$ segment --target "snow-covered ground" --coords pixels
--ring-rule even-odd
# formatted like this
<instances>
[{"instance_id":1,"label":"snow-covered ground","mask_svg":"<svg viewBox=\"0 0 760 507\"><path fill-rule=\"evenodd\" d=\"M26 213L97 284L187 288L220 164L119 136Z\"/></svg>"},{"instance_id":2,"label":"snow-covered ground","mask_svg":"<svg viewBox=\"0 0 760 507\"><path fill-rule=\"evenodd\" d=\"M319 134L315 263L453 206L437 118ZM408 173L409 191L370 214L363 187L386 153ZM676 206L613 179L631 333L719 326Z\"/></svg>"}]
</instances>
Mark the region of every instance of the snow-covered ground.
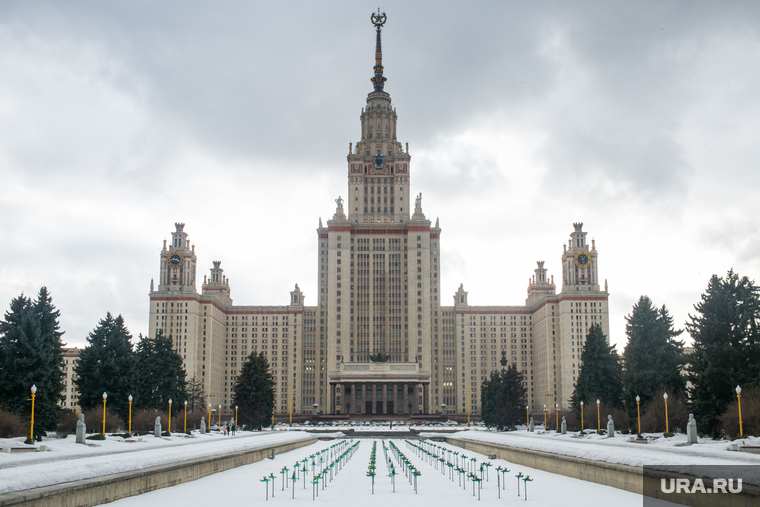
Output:
<instances>
[{"instance_id":1,"label":"snow-covered ground","mask_svg":"<svg viewBox=\"0 0 760 507\"><path fill-rule=\"evenodd\" d=\"M237 432L236 436L223 436L218 433L204 434L194 432L192 437L177 436L156 438L152 436L143 436L139 442L128 443L118 437L109 437L103 441L87 441L89 445L76 444L74 435L63 439L44 439L42 443L48 446L49 452L0 454L0 494L135 470L186 460L247 450L314 438L315 435L299 432L265 432ZM0 447L24 447L22 438L0 440Z\"/></svg>"},{"instance_id":2,"label":"snow-covered ground","mask_svg":"<svg viewBox=\"0 0 760 507\"><path fill-rule=\"evenodd\" d=\"M265 484L258 481L265 475L275 474L275 497L271 498L271 488L268 502L288 505L307 502L311 504L324 503L332 505L388 505L390 501L394 507L415 507L419 505L433 505L443 507L460 507L465 502L477 502L477 496L473 498L472 483L468 482L465 488L458 486L457 478L453 481L415 455L401 439L392 440L422 474L418 479L418 495L403 475L396 476L396 493L392 490L380 439L377 439L377 475L375 479L375 495L371 494L371 479L366 476L373 439L362 439L358 451L343 469L312 502L311 486L307 483L304 490L302 481L296 486L294 502L291 488L282 492L282 479L278 472L285 466L291 467L294 462L327 447L333 442L321 442L280 455L274 460L266 460L180 485L117 501L111 504L115 507L137 507L167 505L261 505L265 500ZM598 500L620 507L641 507L642 498L638 495L613 488L556 475L508 463L502 460L490 460L493 465L489 472L490 480L482 483L481 499L486 503L505 502L523 506L527 505L553 507L570 504ZM528 488L528 500L517 496L517 480L514 476L519 472L532 478ZM508 468L506 488L501 491L501 500L498 500L495 469L499 466ZM477 457L479 463L487 457L466 451L467 457ZM400 472L399 463L394 460L395 468ZM523 484L521 480L521 494L525 494Z\"/></svg>"},{"instance_id":3,"label":"snow-covered ground","mask_svg":"<svg viewBox=\"0 0 760 507\"><path fill-rule=\"evenodd\" d=\"M729 451L729 442L700 439L698 444L686 446L686 435L655 439L652 444L641 444L628 442L628 435L618 435L614 438L593 434L578 438L576 433L563 435L552 432L542 434L524 431L506 432L480 431L463 431L446 436L460 439L508 445L514 447L542 451L587 459L634 466L679 465L760 465L760 455L733 451ZM749 437L745 439L736 441L742 445L760 445L760 439ZM421 433L421 436L435 436L431 433Z\"/></svg>"}]
</instances>

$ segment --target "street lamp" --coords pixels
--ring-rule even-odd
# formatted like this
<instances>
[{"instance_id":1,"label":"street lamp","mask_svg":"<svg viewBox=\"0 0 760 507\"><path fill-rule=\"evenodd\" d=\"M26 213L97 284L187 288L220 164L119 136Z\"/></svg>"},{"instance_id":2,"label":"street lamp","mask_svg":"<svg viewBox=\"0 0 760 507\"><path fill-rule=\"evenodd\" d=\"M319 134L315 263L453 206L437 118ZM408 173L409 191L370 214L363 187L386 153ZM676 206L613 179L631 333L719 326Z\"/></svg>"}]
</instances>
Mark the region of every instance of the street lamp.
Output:
<instances>
[{"instance_id":1,"label":"street lamp","mask_svg":"<svg viewBox=\"0 0 760 507\"><path fill-rule=\"evenodd\" d=\"M600 432L600 401L598 398L596 401L597 408L597 412L598 430L597 434L598 433Z\"/></svg>"},{"instance_id":2,"label":"street lamp","mask_svg":"<svg viewBox=\"0 0 760 507\"><path fill-rule=\"evenodd\" d=\"M169 406L168 425L168 432L171 433L171 416L172 400L170 399L168 400Z\"/></svg>"},{"instance_id":3,"label":"street lamp","mask_svg":"<svg viewBox=\"0 0 760 507\"><path fill-rule=\"evenodd\" d=\"M531 429L529 427L529 407L530 406L526 405L526 427L529 429L527 430Z\"/></svg>"},{"instance_id":4,"label":"street lamp","mask_svg":"<svg viewBox=\"0 0 760 507\"><path fill-rule=\"evenodd\" d=\"M664 392L663 397L665 405L666 432L664 433L669 433L668 415L667 404L668 394Z\"/></svg>"},{"instance_id":5,"label":"street lamp","mask_svg":"<svg viewBox=\"0 0 760 507\"><path fill-rule=\"evenodd\" d=\"M743 431L741 413L741 405L740 401L741 393L742 389L738 384L735 390L737 394L738 407L739 423L740 433L740 437L744 436L743 435Z\"/></svg>"},{"instance_id":6,"label":"street lamp","mask_svg":"<svg viewBox=\"0 0 760 507\"><path fill-rule=\"evenodd\" d=\"M129 407L129 411L128 428L128 432L131 436L131 418L132 402L133 398L131 394L128 397Z\"/></svg>"},{"instance_id":7,"label":"street lamp","mask_svg":"<svg viewBox=\"0 0 760 507\"><path fill-rule=\"evenodd\" d=\"M545 404L543 405L544 419L544 430L546 430L547 420L547 405Z\"/></svg>"},{"instance_id":8,"label":"street lamp","mask_svg":"<svg viewBox=\"0 0 760 507\"><path fill-rule=\"evenodd\" d=\"M555 426L556 426L555 430L558 431L559 431L558 418L558 412L559 408L558 407L558 403L555 403Z\"/></svg>"},{"instance_id":9,"label":"street lamp","mask_svg":"<svg viewBox=\"0 0 760 507\"><path fill-rule=\"evenodd\" d=\"M221 416L222 404L218 405L219 410L218 415L218 424L220 431L221 429Z\"/></svg>"},{"instance_id":10,"label":"street lamp","mask_svg":"<svg viewBox=\"0 0 760 507\"><path fill-rule=\"evenodd\" d=\"M187 432L186 427L187 409L187 400L185 400L184 403L184 430L182 430L186 433Z\"/></svg>"},{"instance_id":11,"label":"street lamp","mask_svg":"<svg viewBox=\"0 0 760 507\"><path fill-rule=\"evenodd\" d=\"M103 436L105 436L105 432L106 412L106 408L107 394L105 391L102 396L103 400L103 413L102 428L102 432Z\"/></svg>"},{"instance_id":12,"label":"street lamp","mask_svg":"<svg viewBox=\"0 0 760 507\"><path fill-rule=\"evenodd\" d=\"M36 393L37 389L35 384L31 388L31 399L32 403L31 408L31 419L30 436L30 440L34 442L34 436L33 432L34 424L34 408Z\"/></svg>"},{"instance_id":13,"label":"street lamp","mask_svg":"<svg viewBox=\"0 0 760 507\"><path fill-rule=\"evenodd\" d=\"M581 429L581 433L583 433L584 429L584 402L582 401L580 401L581 411L581 424L582 422Z\"/></svg>"},{"instance_id":14,"label":"street lamp","mask_svg":"<svg viewBox=\"0 0 760 507\"><path fill-rule=\"evenodd\" d=\"M208 406L208 424L207 433L210 433L211 425L212 424L211 417L212 404L209 401Z\"/></svg>"},{"instance_id":15,"label":"street lamp","mask_svg":"<svg viewBox=\"0 0 760 507\"><path fill-rule=\"evenodd\" d=\"M238 407L236 404L235 409L235 428L237 428L238 424Z\"/></svg>"},{"instance_id":16,"label":"street lamp","mask_svg":"<svg viewBox=\"0 0 760 507\"><path fill-rule=\"evenodd\" d=\"M640 420L640 398L637 394L636 398L637 408L638 428L638 434L641 435Z\"/></svg>"}]
</instances>

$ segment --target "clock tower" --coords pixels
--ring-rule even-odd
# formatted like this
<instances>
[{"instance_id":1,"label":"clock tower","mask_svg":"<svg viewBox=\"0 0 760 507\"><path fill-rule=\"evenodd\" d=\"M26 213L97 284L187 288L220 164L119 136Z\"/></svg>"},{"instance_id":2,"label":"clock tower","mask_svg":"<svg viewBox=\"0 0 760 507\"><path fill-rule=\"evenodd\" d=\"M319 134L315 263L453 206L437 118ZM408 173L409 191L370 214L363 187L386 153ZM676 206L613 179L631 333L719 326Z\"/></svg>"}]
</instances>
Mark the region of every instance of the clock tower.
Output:
<instances>
[{"instance_id":1,"label":"clock tower","mask_svg":"<svg viewBox=\"0 0 760 507\"><path fill-rule=\"evenodd\" d=\"M195 293L196 271L197 260L194 245L190 245L188 235L184 230L185 223L175 223L175 230L172 234L171 245L168 247L165 239L160 258L160 275L158 291L168 293L188 292Z\"/></svg>"}]
</instances>

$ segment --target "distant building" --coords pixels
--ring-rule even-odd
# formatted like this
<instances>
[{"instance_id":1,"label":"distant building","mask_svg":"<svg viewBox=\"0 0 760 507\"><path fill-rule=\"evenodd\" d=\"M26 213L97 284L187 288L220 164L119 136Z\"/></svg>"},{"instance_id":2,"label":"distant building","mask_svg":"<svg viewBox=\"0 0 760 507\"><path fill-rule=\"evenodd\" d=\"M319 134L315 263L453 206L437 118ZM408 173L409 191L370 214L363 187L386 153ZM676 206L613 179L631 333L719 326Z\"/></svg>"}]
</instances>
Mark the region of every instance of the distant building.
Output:
<instances>
[{"instance_id":1,"label":"distant building","mask_svg":"<svg viewBox=\"0 0 760 507\"><path fill-rule=\"evenodd\" d=\"M158 288L151 282L149 321L150 337L161 331L172 336L176 350L182 355L188 376L200 380L213 405L230 411L232 384L250 352L265 352L277 382L276 413L287 414L292 403L294 412L311 413L315 404L320 412L335 414L408 414L441 412L443 403L449 413L480 412L480 385L502 362L514 364L523 372L532 411L540 411L544 404L567 406L580 366L580 355L589 326L598 323L609 334L607 285L598 278L598 253L593 238L589 244L581 223L575 223L561 254L562 282L558 291L542 260L529 280L525 304L509 306L471 306L462 284L454 294L453 306L441 306L441 227L423 214L422 195L410 200L411 155L397 138L397 113L384 86L380 32L382 22L378 22L373 87L361 112L361 141L350 145L347 160L348 199L337 198L333 218L317 227L317 293L313 306L304 306L304 295L296 284L285 306L239 306L232 303L230 282L217 260L197 291L195 246L190 243L183 223L177 223L169 245L165 240L160 255ZM494 266L494 284L496 275L504 267Z\"/></svg>"},{"instance_id":2,"label":"distant building","mask_svg":"<svg viewBox=\"0 0 760 507\"><path fill-rule=\"evenodd\" d=\"M79 357L80 349L76 348L64 348L64 362L65 384L62 400L59 404L62 408L76 411L77 413L80 411L79 404L79 394L75 384L76 377L74 373L74 367Z\"/></svg>"}]
</instances>

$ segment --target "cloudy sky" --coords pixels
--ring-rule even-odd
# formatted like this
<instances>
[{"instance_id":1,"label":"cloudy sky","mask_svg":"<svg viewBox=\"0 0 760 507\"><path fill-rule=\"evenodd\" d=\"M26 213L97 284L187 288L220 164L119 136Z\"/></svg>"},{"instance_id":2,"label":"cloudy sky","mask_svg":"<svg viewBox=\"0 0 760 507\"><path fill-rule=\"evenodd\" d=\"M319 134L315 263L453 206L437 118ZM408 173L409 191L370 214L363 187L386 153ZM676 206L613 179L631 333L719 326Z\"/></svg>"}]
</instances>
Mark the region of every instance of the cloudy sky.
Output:
<instances>
[{"instance_id":1,"label":"cloudy sky","mask_svg":"<svg viewBox=\"0 0 760 507\"><path fill-rule=\"evenodd\" d=\"M368 2L16 1L0 3L0 290L0 304L5 312L12 297L48 286L60 311L66 342L78 346L107 311L123 314L134 335L147 332L149 281L158 275L160 246L180 220L196 245L202 277L214 260L222 260L236 304L287 304L289 291L298 282L310 304L316 302L317 224L333 214L335 197L346 194L347 143L360 140L359 115L370 87L375 37L368 15L379 6ZM611 341L624 346L624 318L642 293L669 307L681 327L713 273L724 274L731 268L756 280L760 269L760 31L758 2L649 1L552 2L387 2L379 7L389 15L383 38L387 86L399 114L399 141L410 143L413 193L422 192L424 210L430 220L440 217L444 304L462 282L473 304L520 305L537 260L544 260L559 283L562 246L578 220L595 240L600 256L600 277L610 282Z\"/></svg>"}]
</instances>

